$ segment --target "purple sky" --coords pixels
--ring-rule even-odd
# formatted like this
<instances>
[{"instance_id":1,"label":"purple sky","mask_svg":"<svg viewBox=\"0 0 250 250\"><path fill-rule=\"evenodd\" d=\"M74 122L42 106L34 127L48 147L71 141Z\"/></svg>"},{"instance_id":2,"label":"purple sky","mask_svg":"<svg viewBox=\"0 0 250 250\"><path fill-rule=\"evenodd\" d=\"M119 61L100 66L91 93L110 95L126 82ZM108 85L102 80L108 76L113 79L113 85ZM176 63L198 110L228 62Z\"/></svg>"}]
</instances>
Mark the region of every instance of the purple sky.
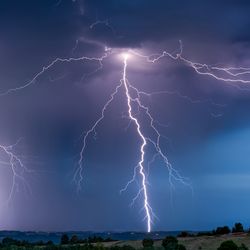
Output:
<instances>
[{"instance_id":1,"label":"purple sky","mask_svg":"<svg viewBox=\"0 0 250 250\"><path fill-rule=\"evenodd\" d=\"M10 159L0 150L0 229L27 230L146 230L141 196L132 207L128 207L139 189L135 182L121 196L119 192L132 176L134 167L138 161L140 141L133 124L129 124L124 90L120 91L107 111L105 118L97 128L96 138L90 137L86 148L82 187L81 192L77 193L77 186L72 181L83 142L79 137L91 127L101 114L101 110L122 77L123 60L119 53L133 49L147 55L161 52L166 50L174 54L178 53L180 39L183 44L183 56L193 61L216 66L249 67L250 43L249 27L250 23L250 4L247 0L221 1L115 0L106 1L96 0L11 1L3 0L0 5L0 94L26 84L39 72L57 58L78 58L82 56L99 57L105 53L105 45L115 53L104 59L102 69L93 74L87 75L98 67L98 62L57 63L40 76L29 87L0 96L0 145L10 145L23 138L13 151L31 171L22 173L22 169L17 168L18 173L24 176L32 192L24 185L22 180L18 180L11 201L5 205L11 191L13 173L9 165L3 164ZM235 87L211 77L198 74L186 64L166 57L154 64L147 63L142 57L130 56L127 71L129 81L139 90L149 92L166 91L170 93L141 99L149 108L163 137L161 144L163 150L174 167L192 182L193 194L189 188L177 181L171 197L169 181L169 172L158 157L150 169L148 190L150 203L157 217L152 226L153 230L196 230L207 229L226 224L230 226L238 220L249 227L250 153L250 101L248 84L237 83ZM139 118L145 132L149 131L148 120L141 114ZM153 149L148 147L146 163L153 157Z\"/></svg>"}]
</instances>

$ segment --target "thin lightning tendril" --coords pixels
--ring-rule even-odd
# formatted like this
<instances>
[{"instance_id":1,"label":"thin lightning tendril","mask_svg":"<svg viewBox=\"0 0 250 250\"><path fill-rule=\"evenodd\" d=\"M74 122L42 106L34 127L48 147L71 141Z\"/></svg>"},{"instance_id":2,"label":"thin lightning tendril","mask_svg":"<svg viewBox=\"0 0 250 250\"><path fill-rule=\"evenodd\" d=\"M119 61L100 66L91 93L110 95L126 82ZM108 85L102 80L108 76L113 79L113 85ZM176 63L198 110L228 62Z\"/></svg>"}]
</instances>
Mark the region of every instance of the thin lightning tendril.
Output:
<instances>
[{"instance_id":1,"label":"thin lightning tendril","mask_svg":"<svg viewBox=\"0 0 250 250\"><path fill-rule=\"evenodd\" d=\"M174 60L178 60L191 67L197 74L202 75L206 75L215 79L219 81L222 81L240 89L247 90L244 88L240 88L242 87L234 84L238 84L236 83L250 84L250 80L243 78L238 78L243 76L244 77L249 75L250 73L250 68L246 67L217 67L209 65L204 63L194 62L186 58L182 55L183 53L183 48L182 41L179 41L180 45L179 53L175 55L170 53L164 50L161 54L143 55L138 52L134 50L129 51L135 55L145 59L147 62L151 63L155 63L159 61L161 59L165 57L168 57ZM217 73L221 72L225 74L224 75L220 75Z\"/></svg>"},{"instance_id":2,"label":"thin lightning tendril","mask_svg":"<svg viewBox=\"0 0 250 250\"><path fill-rule=\"evenodd\" d=\"M83 138L83 144L82 148L80 152L80 157L78 163L78 167L74 175L74 180L77 184L77 188L79 192L81 189L81 184L83 180L83 164L84 154L87 144L88 137L93 133L96 133L96 129L100 122L104 119L105 115L105 112L108 107L112 102L113 101L115 96L118 92L122 85L122 83L120 83L115 89L115 90L111 95L110 99L106 102L102 109L100 118L96 121L92 127L86 133Z\"/></svg>"},{"instance_id":3,"label":"thin lightning tendril","mask_svg":"<svg viewBox=\"0 0 250 250\"><path fill-rule=\"evenodd\" d=\"M6 203L9 203L12 199L15 193L15 192L19 190L19 186L22 185L25 191L32 193L29 183L25 180L25 175L32 172L32 170L29 170L24 164L19 156L15 153L14 152L14 148L18 145L22 138L20 138L16 143L8 146L0 145L0 149L7 159L3 161L4 165L10 167L10 169L12 173L12 182L11 187Z\"/></svg>"},{"instance_id":4,"label":"thin lightning tendril","mask_svg":"<svg viewBox=\"0 0 250 250\"><path fill-rule=\"evenodd\" d=\"M0 96L3 96L11 93L12 92L19 91L28 87L35 83L38 78L44 73L54 66L55 64L60 63L66 63L82 61L96 61L100 64L99 65L98 69L101 69L103 65L102 62L108 55L108 53L106 53L101 57L100 58L94 57L88 57L84 56L77 58L72 58L74 57L68 58L57 58L51 62L51 63L46 66L43 67L41 71L36 74L32 79L25 84L19 87L9 89L6 91L1 93Z\"/></svg>"}]
</instances>

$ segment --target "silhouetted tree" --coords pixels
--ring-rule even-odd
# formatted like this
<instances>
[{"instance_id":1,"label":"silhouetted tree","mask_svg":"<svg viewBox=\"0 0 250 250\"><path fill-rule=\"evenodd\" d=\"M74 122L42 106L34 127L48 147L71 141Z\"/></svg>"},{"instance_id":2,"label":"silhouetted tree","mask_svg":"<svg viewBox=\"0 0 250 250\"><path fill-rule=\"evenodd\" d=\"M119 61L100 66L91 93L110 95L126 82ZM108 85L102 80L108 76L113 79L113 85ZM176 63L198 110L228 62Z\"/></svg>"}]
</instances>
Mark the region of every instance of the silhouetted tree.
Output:
<instances>
[{"instance_id":1,"label":"silhouetted tree","mask_svg":"<svg viewBox=\"0 0 250 250\"><path fill-rule=\"evenodd\" d=\"M178 236L179 237L188 237L189 235L190 234L186 231L182 231Z\"/></svg>"},{"instance_id":2,"label":"silhouetted tree","mask_svg":"<svg viewBox=\"0 0 250 250\"><path fill-rule=\"evenodd\" d=\"M62 245L70 243L69 242L69 238L67 234L63 234L61 237L61 243Z\"/></svg>"},{"instance_id":3,"label":"silhouetted tree","mask_svg":"<svg viewBox=\"0 0 250 250\"><path fill-rule=\"evenodd\" d=\"M162 245L165 249L166 250L175 250L179 248L177 248L178 246L178 239L177 241L176 237L172 236L167 236L164 240L163 238Z\"/></svg>"},{"instance_id":4,"label":"silhouetted tree","mask_svg":"<svg viewBox=\"0 0 250 250\"><path fill-rule=\"evenodd\" d=\"M49 240L50 241L46 241L48 242L45 244L49 246L54 245L53 241Z\"/></svg>"},{"instance_id":5,"label":"silhouetted tree","mask_svg":"<svg viewBox=\"0 0 250 250\"><path fill-rule=\"evenodd\" d=\"M40 241L35 242L35 245L42 246L44 245L44 242L42 240L38 240Z\"/></svg>"},{"instance_id":6,"label":"silhouetted tree","mask_svg":"<svg viewBox=\"0 0 250 250\"><path fill-rule=\"evenodd\" d=\"M127 245L119 246L114 246L116 245L112 246L108 249L113 250L135 250L135 248L131 246Z\"/></svg>"},{"instance_id":7,"label":"silhouetted tree","mask_svg":"<svg viewBox=\"0 0 250 250\"><path fill-rule=\"evenodd\" d=\"M125 246L122 246L121 250L135 250L135 248L131 246L127 245L123 245Z\"/></svg>"},{"instance_id":8,"label":"silhouetted tree","mask_svg":"<svg viewBox=\"0 0 250 250\"><path fill-rule=\"evenodd\" d=\"M239 247L238 250L249 250L247 246L246 245L242 243Z\"/></svg>"},{"instance_id":9,"label":"silhouetted tree","mask_svg":"<svg viewBox=\"0 0 250 250\"><path fill-rule=\"evenodd\" d=\"M6 246L13 245L18 245L19 243L20 242L16 240L9 237L5 237L4 239L3 237L2 244Z\"/></svg>"},{"instance_id":10,"label":"silhouetted tree","mask_svg":"<svg viewBox=\"0 0 250 250\"><path fill-rule=\"evenodd\" d=\"M231 231L228 226L225 226L221 227L217 227L217 228L214 233L217 234L221 235L224 234L229 234Z\"/></svg>"},{"instance_id":11,"label":"silhouetted tree","mask_svg":"<svg viewBox=\"0 0 250 250\"><path fill-rule=\"evenodd\" d=\"M110 242L115 241L111 238L109 237L103 240L105 242Z\"/></svg>"},{"instance_id":12,"label":"silhouetted tree","mask_svg":"<svg viewBox=\"0 0 250 250\"><path fill-rule=\"evenodd\" d=\"M144 239L143 238L142 244L144 248L146 248L153 247L154 243L154 241L152 239L148 238Z\"/></svg>"},{"instance_id":13,"label":"silhouetted tree","mask_svg":"<svg viewBox=\"0 0 250 250\"><path fill-rule=\"evenodd\" d=\"M235 223L235 224L232 230L233 233L240 232L244 232L244 229L242 224L240 223Z\"/></svg>"},{"instance_id":14,"label":"silhouetted tree","mask_svg":"<svg viewBox=\"0 0 250 250\"><path fill-rule=\"evenodd\" d=\"M102 237L98 236L94 236L92 237L88 237L88 243L95 243L100 242L104 242L104 239Z\"/></svg>"},{"instance_id":15,"label":"silhouetted tree","mask_svg":"<svg viewBox=\"0 0 250 250\"><path fill-rule=\"evenodd\" d=\"M178 244L177 249L180 250L186 250L186 247L184 245L180 244Z\"/></svg>"},{"instance_id":16,"label":"silhouetted tree","mask_svg":"<svg viewBox=\"0 0 250 250\"><path fill-rule=\"evenodd\" d=\"M73 235L70 240L71 245L72 244L75 244L79 243L79 240L77 235Z\"/></svg>"},{"instance_id":17,"label":"silhouetted tree","mask_svg":"<svg viewBox=\"0 0 250 250\"><path fill-rule=\"evenodd\" d=\"M222 242L220 246L217 250L238 250L238 246L231 240L226 241Z\"/></svg>"}]
</instances>

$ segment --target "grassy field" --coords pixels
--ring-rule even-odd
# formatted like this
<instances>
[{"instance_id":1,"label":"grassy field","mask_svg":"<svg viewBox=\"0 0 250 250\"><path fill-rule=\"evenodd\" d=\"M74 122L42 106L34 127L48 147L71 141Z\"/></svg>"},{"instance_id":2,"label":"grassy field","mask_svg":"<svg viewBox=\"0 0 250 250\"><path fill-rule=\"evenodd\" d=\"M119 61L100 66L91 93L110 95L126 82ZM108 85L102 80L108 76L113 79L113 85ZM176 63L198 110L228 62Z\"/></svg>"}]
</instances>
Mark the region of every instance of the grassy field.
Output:
<instances>
[{"instance_id":1,"label":"grassy field","mask_svg":"<svg viewBox=\"0 0 250 250\"><path fill-rule=\"evenodd\" d=\"M187 250L215 250L219 247L222 242L228 240L233 240L238 246L242 243L244 243L250 250L250 236L246 234L242 234L240 235L235 235L213 236L208 236L192 237L178 238L179 243L180 243L186 246ZM104 246L119 245L117 246L126 245L130 245L138 249L143 247L142 246L142 242L140 241L119 241L115 242L110 242L104 243ZM159 247L158 250L162 249L161 244L161 240L157 240L159 241L155 241L154 245L156 248Z\"/></svg>"}]
</instances>

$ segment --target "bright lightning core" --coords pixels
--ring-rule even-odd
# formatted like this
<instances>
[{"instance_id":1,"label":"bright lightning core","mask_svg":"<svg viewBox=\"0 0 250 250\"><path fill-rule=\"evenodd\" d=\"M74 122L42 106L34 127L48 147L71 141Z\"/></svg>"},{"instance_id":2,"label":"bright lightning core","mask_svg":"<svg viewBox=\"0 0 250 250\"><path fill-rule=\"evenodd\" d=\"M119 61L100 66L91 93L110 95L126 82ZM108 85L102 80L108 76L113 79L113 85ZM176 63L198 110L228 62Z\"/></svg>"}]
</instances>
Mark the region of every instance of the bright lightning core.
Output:
<instances>
[{"instance_id":1,"label":"bright lightning core","mask_svg":"<svg viewBox=\"0 0 250 250\"><path fill-rule=\"evenodd\" d=\"M133 59L134 56L133 55L131 50L130 49L126 50L122 50L122 51L114 49L113 52L113 53L117 54L119 60L123 62L125 61L123 60L128 60L129 58L129 60Z\"/></svg>"},{"instance_id":2,"label":"bright lightning core","mask_svg":"<svg viewBox=\"0 0 250 250\"><path fill-rule=\"evenodd\" d=\"M125 61L130 57L130 54L128 53L122 53L122 56Z\"/></svg>"}]
</instances>

